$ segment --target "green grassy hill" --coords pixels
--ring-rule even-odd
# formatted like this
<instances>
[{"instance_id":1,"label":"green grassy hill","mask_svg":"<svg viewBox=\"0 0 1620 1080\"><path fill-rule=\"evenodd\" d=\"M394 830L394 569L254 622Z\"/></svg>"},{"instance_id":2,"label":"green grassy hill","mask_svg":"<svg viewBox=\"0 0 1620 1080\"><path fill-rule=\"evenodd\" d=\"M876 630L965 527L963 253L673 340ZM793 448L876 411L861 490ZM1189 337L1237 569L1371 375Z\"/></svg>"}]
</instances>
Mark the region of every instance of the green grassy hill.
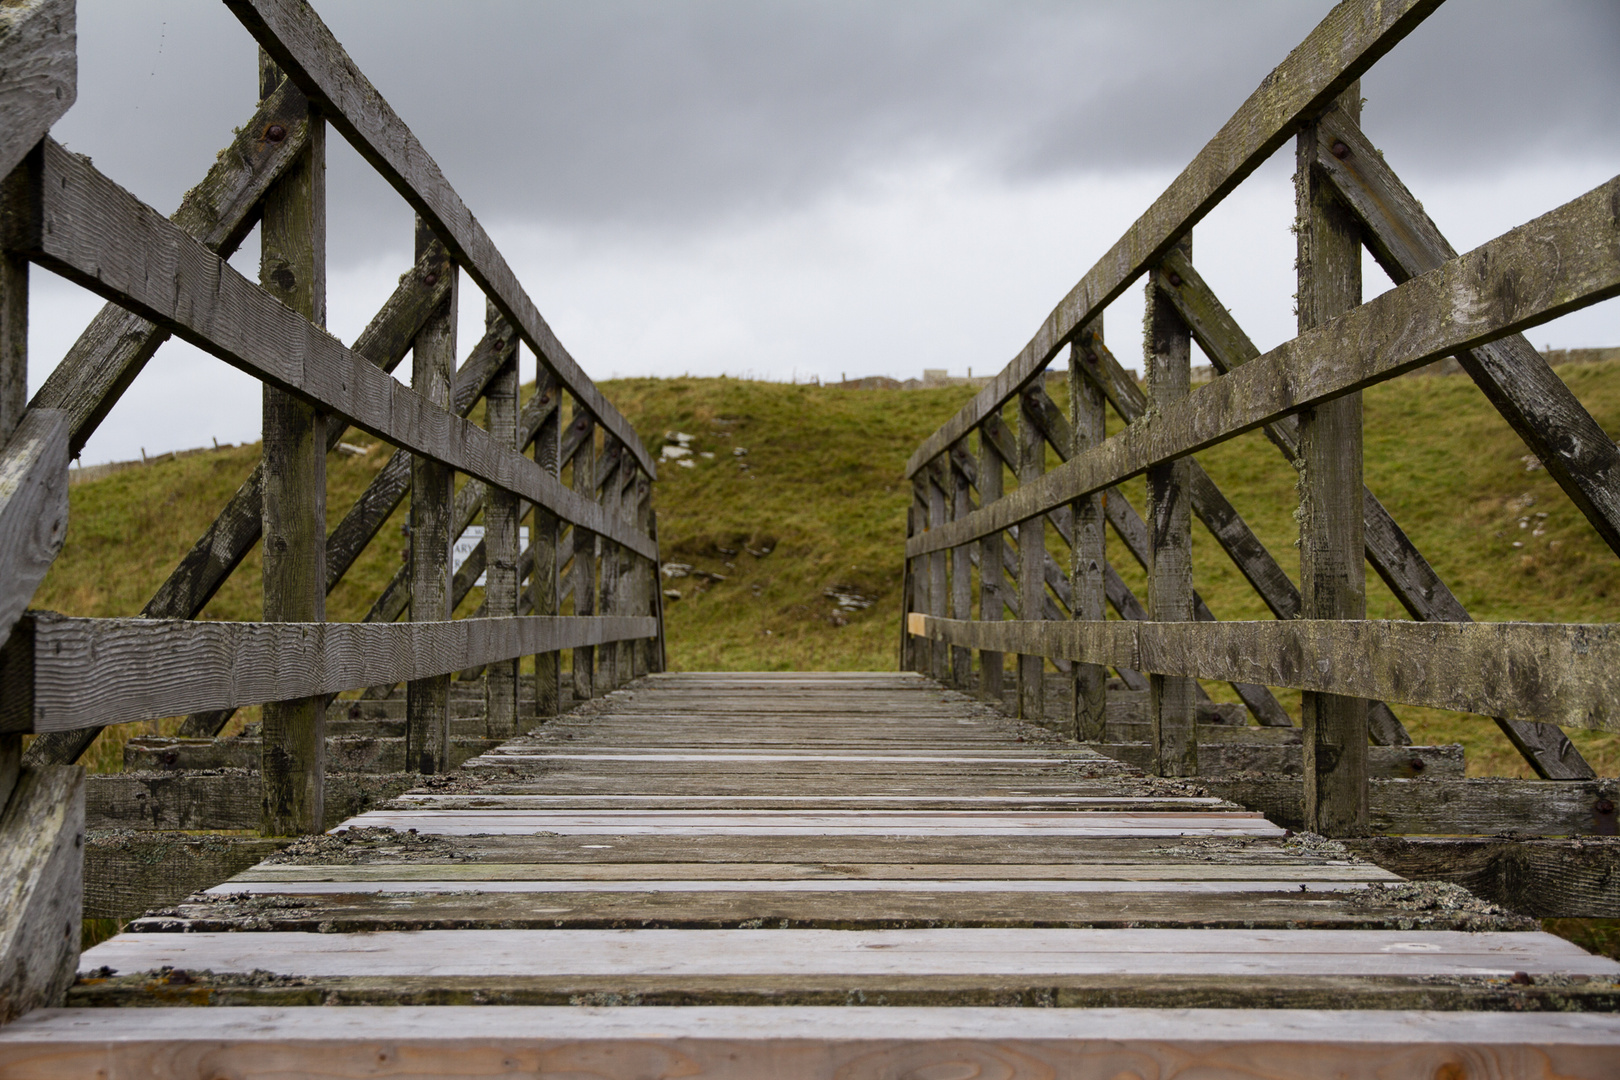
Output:
<instances>
[{"instance_id":1,"label":"green grassy hill","mask_svg":"<svg viewBox=\"0 0 1620 1080\"><path fill-rule=\"evenodd\" d=\"M664 462L655 498L664 558L724 580L689 576L664 583L682 595L666 604L673 669L893 669L897 655L901 554L909 489L901 467L914 446L970 397L971 390L855 391L720 379L616 380L602 384L655 453L669 431L691 434L692 468ZM1527 451L1465 377L1413 377L1382 385L1366 394L1366 475L1369 483L1477 619L1616 622L1620 564L1543 471L1524 461ZM135 614L252 467L258 447L246 446L153 464L73 487L68 543L33 605L84 616ZM1199 458L1290 574L1297 571L1294 472L1258 432L1218 447ZM1529 775L1489 720L1398 706L1418 742L1464 742L1474 775ZM329 600L330 618L358 619L400 563L402 510ZM1212 541L1194 527L1195 580L1212 609L1223 618L1265 618L1266 611ZM333 524L387 457L388 449L352 432L346 439L369 452L329 458L329 511ZM1602 364L1560 370L1606 430L1620 431L1620 365ZM259 614L258 560L254 553L211 603L204 617L251 620ZM1573 734L1601 775L1620 774L1620 736ZM1369 573L1369 615L1405 617L1382 583ZM115 768L122 739L105 737L92 754L93 767ZM1143 576L1116 541L1110 556L1132 586L1142 589ZM871 606L851 610L829 594L864 597ZM1235 701L1228 688L1211 685L1212 695ZM1141 483L1126 486L1140 509Z\"/></svg>"}]
</instances>

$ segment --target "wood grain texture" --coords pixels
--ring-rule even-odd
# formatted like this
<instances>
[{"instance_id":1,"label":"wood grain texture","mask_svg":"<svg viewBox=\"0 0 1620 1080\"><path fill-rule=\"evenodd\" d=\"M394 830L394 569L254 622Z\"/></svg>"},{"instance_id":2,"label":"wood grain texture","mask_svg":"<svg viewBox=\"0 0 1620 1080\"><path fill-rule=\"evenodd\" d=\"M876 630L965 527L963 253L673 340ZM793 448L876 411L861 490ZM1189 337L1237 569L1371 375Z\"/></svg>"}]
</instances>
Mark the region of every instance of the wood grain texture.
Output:
<instances>
[{"instance_id":1,"label":"wood grain texture","mask_svg":"<svg viewBox=\"0 0 1620 1080\"><path fill-rule=\"evenodd\" d=\"M1558 208L1384 294L1192 392L1177 405L1145 422L1132 425L1100 446L965 519L908 541L909 556L954 546L1031 517L1145 471L1149 465L1193 452L1314 405L1364 388L1442 358L1620 294L1620 246L1614 243L1620 211L1619 177Z\"/></svg>"},{"instance_id":2,"label":"wood grain texture","mask_svg":"<svg viewBox=\"0 0 1620 1080\"><path fill-rule=\"evenodd\" d=\"M1091 320L1172 248L1175 243L1299 129L1306 120L1318 114L1440 5L1438 0L1390 3L1385 0L1340 3L1266 79L1144 214L1064 297L1023 350L962 410L925 441L907 462L909 476L1014 396L1051 360L1077 329Z\"/></svg>"},{"instance_id":3,"label":"wood grain texture","mask_svg":"<svg viewBox=\"0 0 1620 1080\"><path fill-rule=\"evenodd\" d=\"M297 314L270 299L219 258L55 142L47 142L39 175L43 211L40 220L12 224L8 245L93 291L119 302L228 363L337 415L377 437L550 507L562 518L608 535L649 557L650 542L602 519L601 509L548 482L533 462L491 440L487 433L421 398Z\"/></svg>"},{"instance_id":4,"label":"wood grain texture","mask_svg":"<svg viewBox=\"0 0 1620 1080\"><path fill-rule=\"evenodd\" d=\"M0 814L0 949L0 1024L10 1023L28 1011L60 1004L67 987L72 983L79 955L82 896L82 845L84 829L84 772L77 765L24 768L12 796Z\"/></svg>"},{"instance_id":5,"label":"wood grain texture","mask_svg":"<svg viewBox=\"0 0 1620 1080\"><path fill-rule=\"evenodd\" d=\"M1029 620L1042 616L1046 598L1045 567L1050 558L1046 545L1046 517L1037 516L1019 524L1015 539L1019 559L1018 580L1021 614ZM1020 491L1037 482L1045 471L1045 442L1033 407L1022 396L1019 400L1017 438L1017 475ZM1018 715L1022 718L1043 719L1045 714L1044 693L1045 658L1038 653L1017 649L1016 667ZM943 614L943 608L937 605L934 614Z\"/></svg>"},{"instance_id":6,"label":"wood grain texture","mask_svg":"<svg viewBox=\"0 0 1620 1080\"><path fill-rule=\"evenodd\" d=\"M969 545L951 549L951 593L950 616L959 619L972 619L972 573ZM966 472L957 463L958 456L965 458L969 455L965 439L954 448L949 458L950 496L950 514L951 518L963 517L972 510L970 487ZM954 646L951 653L950 678L952 685L965 689L972 685L971 650Z\"/></svg>"},{"instance_id":7,"label":"wood grain texture","mask_svg":"<svg viewBox=\"0 0 1620 1080\"><path fill-rule=\"evenodd\" d=\"M68 417L60 410L33 410L27 413L0 453L0 641L11 632L64 544L68 523Z\"/></svg>"},{"instance_id":8,"label":"wood grain texture","mask_svg":"<svg viewBox=\"0 0 1620 1080\"><path fill-rule=\"evenodd\" d=\"M580 440L572 462L572 486L575 493L583 498L594 499L597 486L596 424L586 405L576 397L572 398L570 434ZM597 539L585 529L574 528L572 538L573 613L577 616L590 616L596 613L596 597ZM594 697L595 649L588 644L574 649L571 660L573 692L576 701Z\"/></svg>"},{"instance_id":9,"label":"wood grain texture","mask_svg":"<svg viewBox=\"0 0 1620 1080\"><path fill-rule=\"evenodd\" d=\"M218 884L284 847L287 841L253 837L147 833L135 834L121 830L87 835L84 856L84 917L128 920L156 907L174 903L191 894Z\"/></svg>"},{"instance_id":10,"label":"wood grain texture","mask_svg":"<svg viewBox=\"0 0 1620 1080\"><path fill-rule=\"evenodd\" d=\"M486 497L484 511L485 528L484 541L486 567L485 604L487 617L500 618L519 614L519 524L520 506L516 497L493 488ZM487 734L491 737L510 737L518 734L518 689L516 660L506 658L490 664L484 675ZM515 352L490 382L486 394L486 427L496 439L506 441L521 453L524 445L519 433L518 362ZM495 307L486 303L486 328L508 325Z\"/></svg>"},{"instance_id":11,"label":"wood grain texture","mask_svg":"<svg viewBox=\"0 0 1620 1080\"><path fill-rule=\"evenodd\" d=\"M993 532L981 538L978 562L980 587L979 619L998 622L1002 618L1004 598L1010 595L1002 566L1006 545L1001 532ZM979 455L974 482L982 505L1002 498L1004 461L991 436L982 425L978 430ZM985 696L997 701L1001 698L1005 659L1003 653L993 650L980 650L979 655L979 686Z\"/></svg>"},{"instance_id":12,"label":"wood grain texture","mask_svg":"<svg viewBox=\"0 0 1620 1080\"><path fill-rule=\"evenodd\" d=\"M0 9L0 114L7 119L0 131L0 177L10 173L48 132L51 126L75 103L77 72L76 37L76 6L73 0L16 0Z\"/></svg>"},{"instance_id":13,"label":"wood grain texture","mask_svg":"<svg viewBox=\"0 0 1620 1080\"><path fill-rule=\"evenodd\" d=\"M366 623L244 623L133 619L74 619L42 613L24 617L33 626L33 664L8 665L4 682L5 716L0 728L6 731L45 731L179 715L204 709L233 708L443 674L515 656L655 635L655 621L648 617L527 617L388 624Z\"/></svg>"},{"instance_id":14,"label":"wood grain texture","mask_svg":"<svg viewBox=\"0 0 1620 1080\"><path fill-rule=\"evenodd\" d=\"M1620 878L1620 839L1591 836L1570 840L1487 837L1406 839L1384 838L1351 842L1348 846L1359 855L1410 879L1449 881L1516 912L1538 918L1620 918L1620 890L1614 886Z\"/></svg>"},{"instance_id":15,"label":"wood grain texture","mask_svg":"<svg viewBox=\"0 0 1620 1080\"><path fill-rule=\"evenodd\" d=\"M1381 699L1482 714L1533 717L1580 728L1620 731L1614 668L1620 661L1620 628L1607 624L1449 623L1320 620L1190 623L1117 622L1077 623L952 621L914 614L910 618L911 632L976 648L998 648L1147 671Z\"/></svg>"},{"instance_id":16,"label":"wood grain texture","mask_svg":"<svg viewBox=\"0 0 1620 1080\"><path fill-rule=\"evenodd\" d=\"M629 447L648 476L656 476L655 465L631 426L581 370L541 316L489 236L449 184L436 162L349 56L309 5L298 0L228 0L227 6L352 145L431 227L480 289L522 333L525 341L602 426Z\"/></svg>"},{"instance_id":17,"label":"wood grain texture","mask_svg":"<svg viewBox=\"0 0 1620 1080\"><path fill-rule=\"evenodd\" d=\"M1106 617L1106 521L1102 497L1092 495L1069 504L1072 522L1070 576L1072 591L1071 618L1102 622ZM1071 347L1068 383L1070 398L1070 456L1081 453L1105 439L1105 401L1099 389L1081 373L1084 362L1079 347ZM1082 741L1101 741L1105 734L1107 682L1107 669L1104 665L1075 664L1071 673L1072 738Z\"/></svg>"},{"instance_id":18,"label":"wood grain texture","mask_svg":"<svg viewBox=\"0 0 1620 1080\"><path fill-rule=\"evenodd\" d=\"M542 506L534 506L531 533L532 568L529 579L530 610L538 617L560 614L559 575L559 528L557 518ZM535 395L529 404L547 410L536 428L533 449L536 464L555 479L560 479L561 386L549 372L537 371ZM535 717L555 716L560 706L560 653L539 653L534 657L535 689L533 713ZM657 580L652 586L661 600L661 586ZM652 569L656 578L658 573L656 560Z\"/></svg>"}]
</instances>

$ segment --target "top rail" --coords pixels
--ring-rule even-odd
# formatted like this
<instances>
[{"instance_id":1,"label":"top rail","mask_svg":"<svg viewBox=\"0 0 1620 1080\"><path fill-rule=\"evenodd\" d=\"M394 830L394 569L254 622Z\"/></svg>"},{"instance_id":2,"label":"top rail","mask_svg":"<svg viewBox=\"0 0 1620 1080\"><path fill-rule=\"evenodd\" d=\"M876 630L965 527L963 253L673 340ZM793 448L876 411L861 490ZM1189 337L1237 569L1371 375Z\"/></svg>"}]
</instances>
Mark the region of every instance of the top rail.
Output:
<instances>
[{"instance_id":1,"label":"top rail","mask_svg":"<svg viewBox=\"0 0 1620 1080\"><path fill-rule=\"evenodd\" d=\"M1170 250L1178 240L1315 115L1319 113L1438 7L1442 0L1347 0L1337 6L1261 84L1168 188L1058 304L1023 350L967 405L920 445L906 464L906 476L913 476L1021 390L1073 336Z\"/></svg>"},{"instance_id":2,"label":"top rail","mask_svg":"<svg viewBox=\"0 0 1620 1080\"><path fill-rule=\"evenodd\" d=\"M453 256L558 377L564 388L583 404L620 442L629 447L643 470L656 479L656 466L630 424L582 371L533 304L490 237L445 178L441 169L409 128L366 77L305 0L225 0L229 8L315 106L430 225Z\"/></svg>"}]
</instances>

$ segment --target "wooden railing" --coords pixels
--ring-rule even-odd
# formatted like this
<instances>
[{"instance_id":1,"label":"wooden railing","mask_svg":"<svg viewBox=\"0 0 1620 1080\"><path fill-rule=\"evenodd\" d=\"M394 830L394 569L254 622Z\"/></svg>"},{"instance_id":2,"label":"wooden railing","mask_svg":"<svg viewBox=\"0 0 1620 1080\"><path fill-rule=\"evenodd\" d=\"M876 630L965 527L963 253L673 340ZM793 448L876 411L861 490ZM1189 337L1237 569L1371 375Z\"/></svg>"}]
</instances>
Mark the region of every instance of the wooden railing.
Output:
<instances>
[{"instance_id":1,"label":"wooden railing","mask_svg":"<svg viewBox=\"0 0 1620 1080\"><path fill-rule=\"evenodd\" d=\"M1000 696L1005 654L1015 654L1019 712L1041 718L1045 665L1065 671L1073 708L1065 725L1076 739L1102 740L1109 666L1131 687L1149 689L1152 769L1166 777L1197 774L1197 679L1228 681L1261 726L1292 723L1266 686L1303 690L1304 824L1340 837L1369 832L1368 745L1412 742L1388 703L1434 706L1491 716L1541 778L1578 781L1594 774L1559 726L1620 731L1620 626L1476 623L1361 478L1361 389L1454 355L1609 545L1620 554L1620 450L1518 332L1620 293L1620 178L1459 257L1359 127L1359 78L1438 6L1438 0L1349 0L1336 6L1056 308L1011 363L913 454L902 665ZM1262 355L1193 267L1192 228L1290 137L1296 141L1299 336ZM1299 472L1300 585L1298 589L1191 455L1259 427ZM1191 518L1198 518L1276 618L1272 622L1218 622L1192 587ZM1103 340L1103 309L1141 278L1146 278L1146 390L1117 363ZM1370 564L1415 621L1366 621L1364 565ZM1144 606L1105 560L1105 522L1148 574ZM1398 286L1362 304L1360 270L1364 244ZM1068 351L1068 416L1045 393L1044 369ZM1195 389L1190 386L1190 342L1211 358L1216 378ZM1148 505L1140 516L1116 485L1145 473ZM1067 568L1048 554L1048 525L1069 547ZM1127 422L1120 434L1105 438L1106 407ZM1594 814L1613 825L1614 807L1600 792ZM1062 464L1045 472L1048 446ZM1018 485L1004 493L1004 468Z\"/></svg>"},{"instance_id":2,"label":"wooden railing","mask_svg":"<svg viewBox=\"0 0 1620 1080\"><path fill-rule=\"evenodd\" d=\"M74 920L70 943L77 954L78 862L64 870L58 848L83 830L82 775L72 764L106 725L187 714L182 733L216 736L235 709L262 704L263 832L285 836L322 829L326 703L340 692L407 685L406 761L414 772L448 769L450 673L482 669L490 736L510 735L559 709L562 652L572 650L573 697L589 697L662 665L656 530L650 504L655 465L633 430L558 341L490 239L411 132L302 0L232 0L227 4L261 45L261 105L171 218L157 212L49 137L50 126L73 104L76 73L74 0L27 0L0 8L0 432L0 791L14 872L58 879L40 894ZM67 534L67 466L158 347L174 334L265 383L263 460L136 618L90 619L25 610ZM365 331L348 348L325 331L325 129L330 123L416 210L415 262ZM109 301L31 401L26 401L28 265L60 274ZM324 599L409 494L410 557L361 623L326 622ZM351 424L399 448L328 534L325 459ZM229 574L263 540L264 622L195 621ZM457 308L461 273L487 297L486 333L457 368ZM258 224L263 242L260 282L248 281L225 261ZM458 574L451 574L451 543L481 514L485 537ZM15 966L15 927L32 919L14 896L0 916L8 931L0 966ZM519 402L519 344L539 359L534 395ZM482 572L484 603L473 618L451 619ZM413 354L410 388L389 372ZM26 992L3 1002L6 1017L28 1007ZM59 958L32 956L39 971L60 972ZM518 678L519 660L533 656L533 683ZM519 551L520 521L531 514L529 546ZM467 420L482 400L486 426ZM24 760L21 738L37 735Z\"/></svg>"}]
</instances>

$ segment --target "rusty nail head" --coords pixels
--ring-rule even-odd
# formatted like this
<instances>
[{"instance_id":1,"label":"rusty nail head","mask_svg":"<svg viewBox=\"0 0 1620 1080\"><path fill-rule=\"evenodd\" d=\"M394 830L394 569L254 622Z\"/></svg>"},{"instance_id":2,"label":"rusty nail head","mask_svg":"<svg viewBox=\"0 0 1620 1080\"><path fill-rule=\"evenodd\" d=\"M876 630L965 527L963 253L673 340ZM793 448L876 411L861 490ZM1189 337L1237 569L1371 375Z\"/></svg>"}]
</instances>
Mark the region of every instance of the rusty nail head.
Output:
<instances>
[{"instance_id":1,"label":"rusty nail head","mask_svg":"<svg viewBox=\"0 0 1620 1080\"><path fill-rule=\"evenodd\" d=\"M1347 159L1350 155L1350 148L1343 142L1335 139L1330 148L1332 154L1337 158L1341 160Z\"/></svg>"},{"instance_id":2,"label":"rusty nail head","mask_svg":"<svg viewBox=\"0 0 1620 1080\"><path fill-rule=\"evenodd\" d=\"M284 126L278 123L269 125L264 134L264 138L268 141L274 143L278 143L284 140L287 133Z\"/></svg>"},{"instance_id":3,"label":"rusty nail head","mask_svg":"<svg viewBox=\"0 0 1620 1080\"><path fill-rule=\"evenodd\" d=\"M1515 984L1520 985L1533 985L1535 980L1529 973L1522 971L1516 971L1512 976L1510 981Z\"/></svg>"},{"instance_id":4,"label":"rusty nail head","mask_svg":"<svg viewBox=\"0 0 1620 1080\"><path fill-rule=\"evenodd\" d=\"M1426 766L1426 762L1421 758L1413 758L1410 764L1411 768L1414 772L1421 772L1425 770Z\"/></svg>"},{"instance_id":5,"label":"rusty nail head","mask_svg":"<svg viewBox=\"0 0 1620 1080\"><path fill-rule=\"evenodd\" d=\"M1088 351L1083 354L1086 363L1093 364L1098 363L1098 357L1094 352Z\"/></svg>"},{"instance_id":6,"label":"rusty nail head","mask_svg":"<svg viewBox=\"0 0 1620 1080\"><path fill-rule=\"evenodd\" d=\"M1175 272L1173 271L1168 274L1168 280L1170 285L1175 288L1179 288L1183 284L1181 277Z\"/></svg>"},{"instance_id":7,"label":"rusty nail head","mask_svg":"<svg viewBox=\"0 0 1620 1080\"><path fill-rule=\"evenodd\" d=\"M424 282L426 285L431 286L436 285L438 278L438 273L431 271L425 275Z\"/></svg>"},{"instance_id":8,"label":"rusty nail head","mask_svg":"<svg viewBox=\"0 0 1620 1080\"><path fill-rule=\"evenodd\" d=\"M1615 813L1615 803L1607 798L1601 798L1595 805L1596 812L1600 814L1606 815Z\"/></svg>"}]
</instances>

